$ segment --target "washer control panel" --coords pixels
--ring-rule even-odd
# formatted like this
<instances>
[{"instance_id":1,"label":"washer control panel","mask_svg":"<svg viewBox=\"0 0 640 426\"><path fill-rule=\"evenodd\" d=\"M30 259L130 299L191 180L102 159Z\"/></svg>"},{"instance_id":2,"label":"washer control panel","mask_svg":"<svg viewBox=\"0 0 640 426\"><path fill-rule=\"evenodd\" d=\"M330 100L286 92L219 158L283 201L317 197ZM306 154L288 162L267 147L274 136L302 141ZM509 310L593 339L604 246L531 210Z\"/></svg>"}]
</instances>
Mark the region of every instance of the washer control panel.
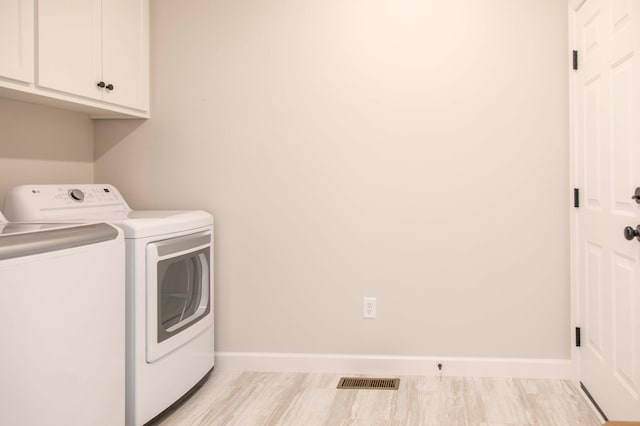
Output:
<instances>
[{"instance_id":1,"label":"washer control panel","mask_svg":"<svg viewBox=\"0 0 640 426\"><path fill-rule=\"evenodd\" d=\"M83 184L79 185L23 185L12 188L7 194L4 204L5 214L10 221L43 221L59 217L70 218L91 215L108 214L118 212L126 212L131 210L119 192L114 186L105 184Z\"/></svg>"},{"instance_id":2,"label":"washer control panel","mask_svg":"<svg viewBox=\"0 0 640 426\"><path fill-rule=\"evenodd\" d=\"M48 194L56 200L64 200L68 198L71 201L91 204L95 205L103 203L107 203L116 202L122 199L118 192L106 186L101 186L98 188L74 187L68 189L64 188L60 188L56 191ZM31 193L38 194L40 198L44 193L46 198L47 191L35 189Z\"/></svg>"}]
</instances>

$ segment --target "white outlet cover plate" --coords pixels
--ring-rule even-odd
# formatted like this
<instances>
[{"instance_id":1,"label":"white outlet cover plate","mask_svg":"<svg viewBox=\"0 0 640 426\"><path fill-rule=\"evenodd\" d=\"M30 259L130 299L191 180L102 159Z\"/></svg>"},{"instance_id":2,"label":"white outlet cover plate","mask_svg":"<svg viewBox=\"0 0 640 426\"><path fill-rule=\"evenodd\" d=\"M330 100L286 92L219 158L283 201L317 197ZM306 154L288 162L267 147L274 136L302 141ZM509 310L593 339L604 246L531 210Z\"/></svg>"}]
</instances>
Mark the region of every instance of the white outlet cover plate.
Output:
<instances>
[{"instance_id":1,"label":"white outlet cover plate","mask_svg":"<svg viewBox=\"0 0 640 426\"><path fill-rule=\"evenodd\" d=\"M371 319L375 319L377 314L376 299L375 297L364 297L363 304L363 318Z\"/></svg>"}]
</instances>

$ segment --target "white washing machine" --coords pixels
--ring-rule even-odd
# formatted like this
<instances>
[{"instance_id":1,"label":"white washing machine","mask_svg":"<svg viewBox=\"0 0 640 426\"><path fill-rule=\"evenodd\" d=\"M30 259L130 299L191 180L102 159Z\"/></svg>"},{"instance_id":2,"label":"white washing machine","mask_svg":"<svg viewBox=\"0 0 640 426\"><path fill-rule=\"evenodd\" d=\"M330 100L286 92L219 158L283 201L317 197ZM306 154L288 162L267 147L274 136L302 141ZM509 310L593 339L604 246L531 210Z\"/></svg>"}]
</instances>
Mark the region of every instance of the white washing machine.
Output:
<instances>
[{"instance_id":1,"label":"white washing machine","mask_svg":"<svg viewBox=\"0 0 640 426\"><path fill-rule=\"evenodd\" d=\"M50 425L54 426L119 425L125 422L125 245L122 231L105 223L74 225L45 225L8 223L0 213L0 312L2 316L0 378L2 393L0 400L0 424L22 426Z\"/></svg>"},{"instance_id":2,"label":"white washing machine","mask_svg":"<svg viewBox=\"0 0 640 426\"><path fill-rule=\"evenodd\" d=\"M104 221L121 228L124 233L126 248L126 353L126 424L138 426L146 423L161 413L206 378L214 365L213 262L213 216L203 211L132 211L117 189L110 185L84 184L80 185L25 185L12 188L5 198L4 209L6 217L11 221L40 222L81 221L85 222Z\"/></svg>"}]
</instances>

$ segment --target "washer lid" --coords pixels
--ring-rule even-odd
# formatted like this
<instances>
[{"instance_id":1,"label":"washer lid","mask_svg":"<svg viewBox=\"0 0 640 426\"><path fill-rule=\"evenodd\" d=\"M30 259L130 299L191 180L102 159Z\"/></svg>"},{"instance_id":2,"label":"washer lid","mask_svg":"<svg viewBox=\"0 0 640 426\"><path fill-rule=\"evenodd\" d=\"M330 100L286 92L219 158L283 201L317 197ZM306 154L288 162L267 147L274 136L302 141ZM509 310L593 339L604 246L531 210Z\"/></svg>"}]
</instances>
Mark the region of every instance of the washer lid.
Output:
<instances>
[{"instance_id":1,"label":"washer lid","mask_svg":"<svg viewBox=\"0 0 640 426\"><path fill-rule=\"evenodd\" d=\"M113 226L103 223L87 224L69 226L68 224L62 226L50 224L42 226L38 229L32 229L30 232L24 229L20 229L16 232L0 234L0 260L29 256L57 251L104 242L119 238L122 242L122 234ZM5 225L9 227L14 225L32 227L38 226L38 224L10 224Z\"/></svg>"},{"instance_id":2,"label":"washer lid","mask_svg":"<svg viewBox=\"0 0 640 426\"><path fill-rule=\"evenodd\" d=\"M0 222L0 237L7 235L29 233L47 230L53 230L78 226L80 224L74 223L30 223L8 222L4 223Z\"/></svg>"},{"instance_id":3,"label":"washer lid","mask_svg":"<svg viewBox=\"0 0 640 426\"><path fill-rule=\"evenodd\" d=\"M197 210L193 211L169 210L143 210L139 211L132 211L110 217L102 217L101 220L111 223L122 229L126 238L141 238L186 231L213 225L213 216L205 211Z\"/></svg>"}]
</instances>

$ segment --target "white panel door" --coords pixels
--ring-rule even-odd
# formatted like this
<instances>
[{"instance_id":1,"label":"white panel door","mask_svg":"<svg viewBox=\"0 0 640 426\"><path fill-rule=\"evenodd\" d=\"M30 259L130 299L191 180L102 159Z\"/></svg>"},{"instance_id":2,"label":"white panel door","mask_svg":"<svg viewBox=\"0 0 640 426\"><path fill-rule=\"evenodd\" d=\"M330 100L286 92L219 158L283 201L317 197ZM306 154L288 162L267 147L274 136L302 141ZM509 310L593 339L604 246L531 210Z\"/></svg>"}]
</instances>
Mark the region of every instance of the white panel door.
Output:
<instances>
[{"instance_id":1,"label":"white panel door","mask_svg":"<svg viewBox=\"0 0 640 426\"><path fill-rule=\"evenodd\" d=\"M588 0L576 11L574 32L579 56L579 69L576 73L577 84L575 88L577 179L582 192L581 206L576 210L576 238L578 298L578 322L582 330L582 344L579 350L580 379L608 418L618 420L640 420L640 240L626 240L623 231L628 225L634 228L640 223L640 206L632 198L635 188L640 186L640 17L640 0Z\"/></svg>"},{"instance_id":2,"label":"white panel door","mask_svg":"<svg viewBox=\"0 0 640 426\"><path fill-rule=\"evenodd\" d=\"M1 0L0 5L0 76L23 82L32 83L34 76L34 0Z\"/></svg>"},{"instance_id":3,"label":"white panel door","mask_svg":"<svg viewBox=\"0 0 640 426\"><path fill-rule=\"evenodd\" d=\"M103 97L105 101L144 110L148 109L148 8L148 0L111 0L103 2L102 10L103 46L103 78L106 84L111 84L114 89L105 91Z\"/></svg>"},{"instance_id":4,"label":"white panel door","mask_svg":"<svg viewBox=\"0 0 640 426\"><path fill-rule=\"evenodd\" d=\"M95 99L101 99L103 90L96 85L101 81L102 71L101 0L38 0L38 61L37 84L42 87Z\"/></svg>"}]
</instances>

